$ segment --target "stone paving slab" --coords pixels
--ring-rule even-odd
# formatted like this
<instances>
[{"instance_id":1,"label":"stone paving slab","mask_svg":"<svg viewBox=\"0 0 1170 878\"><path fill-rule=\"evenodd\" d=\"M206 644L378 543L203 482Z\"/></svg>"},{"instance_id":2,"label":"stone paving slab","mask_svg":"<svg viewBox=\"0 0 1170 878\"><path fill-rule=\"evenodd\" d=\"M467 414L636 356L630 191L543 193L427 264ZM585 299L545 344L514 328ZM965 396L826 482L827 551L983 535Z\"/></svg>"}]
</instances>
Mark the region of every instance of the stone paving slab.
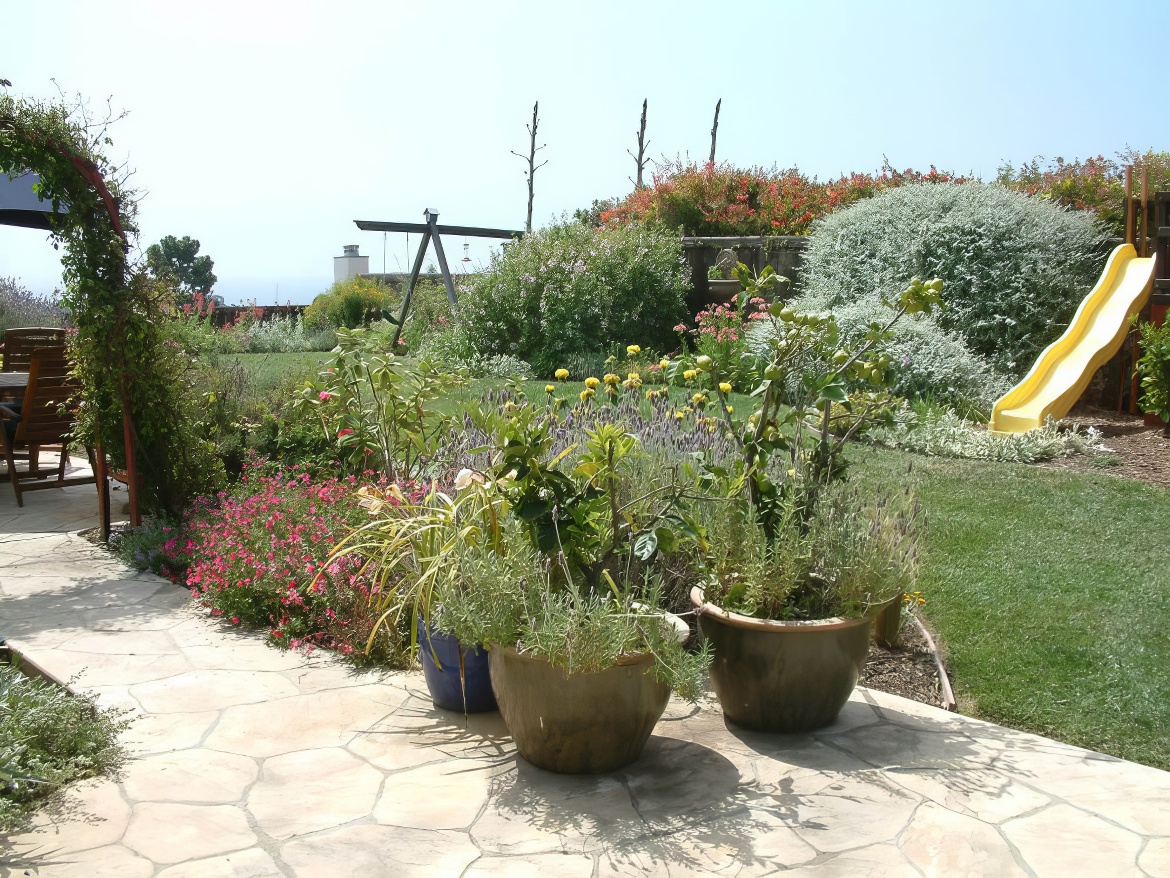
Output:
<instances>
[{"instance_id":1,"label":"stone paving slab","mask_svg":"<svg viewBox=\"0 0 1170 878\"><path fill-rule=\"evenodd\" d=\"M1170 876L1170 774L860 688L833 727L805 736L766 735L727 726L714 701L693 705L672 701L640 761L622 771L595 777L557 776L520 760L498 714L465 716L433 708L418 673L357 671L330 655L284 653L197 610L184 590L153 577L137 575L72 533L94 495L83 487L30 495L19 514L0 484L0 633L50 671L135 716L124 740L133 757L119 777L71 787L62 808L38 816L33 831L0 840L0 875L237 878L272 876L540 876L546 878L712 875L753 876Z\"/></svg>"}]
</instances>

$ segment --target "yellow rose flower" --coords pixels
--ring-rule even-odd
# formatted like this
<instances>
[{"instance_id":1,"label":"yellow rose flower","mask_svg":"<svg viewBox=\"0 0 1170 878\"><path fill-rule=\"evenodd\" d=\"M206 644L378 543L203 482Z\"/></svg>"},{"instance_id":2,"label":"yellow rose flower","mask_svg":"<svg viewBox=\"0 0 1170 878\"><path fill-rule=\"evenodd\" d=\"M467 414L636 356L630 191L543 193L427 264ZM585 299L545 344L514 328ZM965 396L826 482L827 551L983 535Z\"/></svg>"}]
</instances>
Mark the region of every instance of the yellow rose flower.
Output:
<instances>
[{"instance_id":1,"label":"yellow rose flower","mask_svg":"<svg viewBox=\"0 0 1170 878\"><path fill-rule=\"evenodd\" d=\"M730 394L732 391L732 384L725 382L721 382L719 386L720 391L725 394Z\"/></svg>"},{"instance_id":2,"label":"yellow rose flower","mask_svg":"<svg viewBox=\"0 0 1170 878\"><path fill-rule=\"evenodd\" d=\"M594 389L598 387L601 382L595 377L589 376L591 377L586 378L584 383L588 389Z\"/></svg>"},{"instance_id":3,"label":"yellow rose flower","mask_svg":"<svg viewBox=\"0 0 1170 878\"><path fill-rule=\"evenodd\" d=\"M635 356L641 352L641 347L635 344L627 346L626 351L627 355L631 356Z\"/></svg>"},{"instance_id":4,"label":"yellow rose flower","mask_svg":"<svg viewBox=\"0 0 1170 878\"><path fill-rule=\"evenodd\" d=\"M559 381L563 381L569 378L569 370L562 368L555 370L554 377Z\"/></svg>"}]
</instances>

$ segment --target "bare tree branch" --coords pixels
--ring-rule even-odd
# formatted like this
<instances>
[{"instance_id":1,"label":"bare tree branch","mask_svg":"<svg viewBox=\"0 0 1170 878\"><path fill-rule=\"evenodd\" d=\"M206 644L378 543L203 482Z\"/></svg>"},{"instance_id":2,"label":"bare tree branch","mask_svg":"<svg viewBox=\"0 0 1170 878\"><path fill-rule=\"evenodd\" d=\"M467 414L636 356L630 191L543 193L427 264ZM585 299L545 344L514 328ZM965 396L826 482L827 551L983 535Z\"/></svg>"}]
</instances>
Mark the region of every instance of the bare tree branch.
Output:
<instances>
[{"instance_id":1,"label":"bare tree branch","mask_svg":"<svg viewBox=\"0 0 1170 878\"><path fill-rule=\"evenodd\" d=\"M536 153L548 144L536 145L536 140L538 124L538 100L534 105L532 123L525 126L530 136L530 149L527 156L510 150L510 153L528 162L528 168L525 174L528 184L528 200L526 226L526 233L532 233L532 219L534 196L534 177L535 171L547 164L547 160L539 164L535 163Z\"/></svg>"},{"instance_id":2,"label":"bare tree branch","mask_svg":"<svg viewBox=\"0 0 1170 878\"><path fill-rule=\"evenodd\" d=\"M715 161L716 146L716 142L718 123L721 104L721 99L718 99L715 110L713 126L711 130L711 144L709 162L713 165Z\"/></svg>"},{"instance_id":3,"label":"bare tree branch","mask_svg":"<svg viewBox=\"0 0 1170 878\"><path fill-rule=\"evenodd\" d=\"M637 189L643 188L643 173L646 163L644 156L646 148L650 143L645 138L648 99L644 99L641 116L640 127L638 134L638 151L636 156L627 148L627 153L636 159L637 171L637 176L636 180L631 179Z\"/></svg>"}]
</instances>

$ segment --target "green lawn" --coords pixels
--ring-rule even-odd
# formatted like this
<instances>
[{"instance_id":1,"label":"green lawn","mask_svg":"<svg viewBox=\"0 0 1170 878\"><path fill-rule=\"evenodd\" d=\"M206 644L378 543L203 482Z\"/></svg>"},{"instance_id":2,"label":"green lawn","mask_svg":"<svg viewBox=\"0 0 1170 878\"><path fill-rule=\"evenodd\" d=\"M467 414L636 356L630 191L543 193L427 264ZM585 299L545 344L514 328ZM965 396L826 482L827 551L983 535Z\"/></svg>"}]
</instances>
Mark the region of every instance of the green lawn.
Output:
<instances>
[{"instance_id":1,"label":"green lawn","mask_svg":"<svg viewBox=\"0 0 1170 878\"><path fill-rule=\"evenodd\" d=\"M927 534L920 586L927 599L924 615L941 640L963 712L1164 769L1170 769L1170 548L1170 492L1129 480L1024 466L917 457L903 452L859 450L853 477L888 484L914 483L927 515Z\"/></svg>"}]
</instances>

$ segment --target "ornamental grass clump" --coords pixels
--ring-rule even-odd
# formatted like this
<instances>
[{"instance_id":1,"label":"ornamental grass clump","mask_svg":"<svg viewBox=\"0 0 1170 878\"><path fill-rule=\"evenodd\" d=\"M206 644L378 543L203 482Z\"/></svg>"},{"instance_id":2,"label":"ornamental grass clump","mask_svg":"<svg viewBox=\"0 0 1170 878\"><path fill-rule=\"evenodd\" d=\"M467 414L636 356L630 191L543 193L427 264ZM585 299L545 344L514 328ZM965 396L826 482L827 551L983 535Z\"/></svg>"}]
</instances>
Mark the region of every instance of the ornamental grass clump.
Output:
<instances>
[{"instance_id":1,"label":"ornamental grass clump","mask_svg":"<svg viewBox=\"0 0 1170 878\"><path fill-rule=\"evenodd\" d=\"M316 480L300 468L288 469L249 465L236 487L213 498L199 500L188 518L183 532L174 534L163 549L184 554L188 565L185 581L195 597L232 624L268 630L270 642L281 647L326 647L362 660L394 664L404 663L409 633L386 627L375 637L379 584L363 567L359 558L330 558L330 550L346 534L369 518L356 493L357 477ZM416 501L422 492L408 484L398 487L399 497Z\"/></svg>"}]
</instances>

